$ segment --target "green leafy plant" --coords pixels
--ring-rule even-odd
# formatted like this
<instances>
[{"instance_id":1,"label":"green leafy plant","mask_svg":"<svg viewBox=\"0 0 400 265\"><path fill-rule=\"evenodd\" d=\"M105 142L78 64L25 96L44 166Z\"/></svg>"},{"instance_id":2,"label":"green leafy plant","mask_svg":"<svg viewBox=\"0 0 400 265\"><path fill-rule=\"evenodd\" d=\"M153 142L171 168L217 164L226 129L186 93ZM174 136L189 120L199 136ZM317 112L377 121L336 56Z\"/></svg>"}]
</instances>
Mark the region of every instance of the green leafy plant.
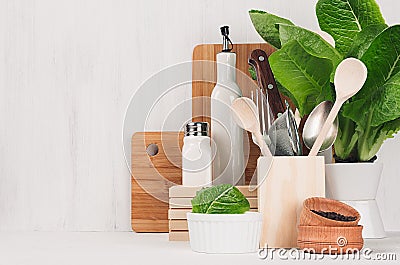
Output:
<instances>
[{"instance_id":1,"label":"green leafy plant","mask_svg":"<svg viewBox=\"0 0 400 265\"><path fill-rule=\"evenodd\" d=\"M316 5L316 13L321 30L330 34L336 40L334 48L318 34L312 31L294 25L291 21L263 11L253 10L249 12L253 25L262 38L277 49L269 58L270 64L282 92L293 100L302 116L309 114L316 105L325 100L333 100L335 96L333 80L337 65L345 58L352 57L360 59L368 67L368 75L366 83L357 94L344 104L339 114L339 129L338 136L335 142L335 154L339 159L350 162L369 161L376 155L385 140L391 137L400 130L400 25L387 26L378 5L374 0L319 0Z\"/></svg>"},{"instance_id":2,"label":"green leafy plant","mask_svg":"<svg viewBox=\"0 0 400 265\"><path fill-rule=\"evenodd\" d=\"M191 200L192 206L192 213L218 214L241 214L249 210L250 206L249 202L245 196L235 187L229 184L223 184L207 188L204 188L197 192L195 197Z\"/></svg>"}]
</instances>

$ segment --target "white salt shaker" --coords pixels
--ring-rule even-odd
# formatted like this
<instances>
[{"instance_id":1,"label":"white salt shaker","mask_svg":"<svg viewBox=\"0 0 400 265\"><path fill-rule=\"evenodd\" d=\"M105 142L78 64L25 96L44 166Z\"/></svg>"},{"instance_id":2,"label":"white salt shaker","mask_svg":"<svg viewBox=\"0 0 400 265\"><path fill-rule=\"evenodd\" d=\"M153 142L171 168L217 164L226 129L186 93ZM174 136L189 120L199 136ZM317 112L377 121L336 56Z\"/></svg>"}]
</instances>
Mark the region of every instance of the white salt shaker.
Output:
<instances>
[{"instance_id":1,"label":"white salt shaker","mask_svg":"<svg viewBox=\"0 0 400 265\"><path fill-rule=\"evenodd\" d=\"M212 157L211 148L211 143L208 131L208 122L191 122L185 125L185 133L184 142L182 150L182 182L183 186L211 186L212 182L212 172L211 161Z\"/></svg>"}]
</instances>

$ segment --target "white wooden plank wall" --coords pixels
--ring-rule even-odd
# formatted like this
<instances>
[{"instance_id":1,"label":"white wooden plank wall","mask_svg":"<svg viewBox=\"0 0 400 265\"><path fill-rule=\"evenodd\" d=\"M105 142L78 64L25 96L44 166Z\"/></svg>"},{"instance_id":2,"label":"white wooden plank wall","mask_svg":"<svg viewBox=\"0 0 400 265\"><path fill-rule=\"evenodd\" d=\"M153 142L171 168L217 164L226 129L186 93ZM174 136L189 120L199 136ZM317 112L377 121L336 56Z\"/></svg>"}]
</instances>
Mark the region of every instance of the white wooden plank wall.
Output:
<instances>
[{"instance_id":1,"label":"white wooden plank wall","mask_svg":"<svg viewBox=\"0 0 400 265\"><path fill-rule=\"evenodd\" d=\"M130 98L139 85L153 74L170 65L190 60L193 47L200 43L215 43L220 41L218 27L225 23L231 26L231 36L234 42L253 42L261 40L252 27L246 11L252 8L266 9L286 17L303 26L316 29L317 25L313 9L315 1L263 0L251 1L235 0L199 0L195 1L177 0L162 1L148 0L137 1L127 0L0 0L0 230L23 230L110 231L130 230L130 176L122 152L122 130L124 113ZM400 226L398 153L400 142L398 137L386 144L381 153L381 159L387 164L379 194L379 202L387 230L399 230ZM379 0L388 23L400 22L395 10L399 10L400 4L394 0ZM164 103L166 107L177 101L190 98L190 88L185 93ZM144 125L132 122L132 133ZM155 119L150 126L158 129L159 125Z\"/></svg>"}]
</instances>

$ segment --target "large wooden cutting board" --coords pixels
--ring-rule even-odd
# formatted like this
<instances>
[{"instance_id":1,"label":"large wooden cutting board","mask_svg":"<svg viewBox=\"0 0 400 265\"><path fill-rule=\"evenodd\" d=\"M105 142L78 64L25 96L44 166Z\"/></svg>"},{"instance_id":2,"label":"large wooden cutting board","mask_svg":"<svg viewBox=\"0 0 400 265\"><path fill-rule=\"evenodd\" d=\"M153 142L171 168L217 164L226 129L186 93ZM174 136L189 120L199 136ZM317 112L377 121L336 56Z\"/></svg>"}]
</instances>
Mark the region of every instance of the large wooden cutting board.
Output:
<instances>
[{"instance_id":1,"label":"large wooden cutting board","mask_svg":"<svg viewBox=\"0 0 400 265\"><path fill-rule=\"evenodd\" d=\"M222 44L202 44L195 47L193 52L192 87L192 115L194 121L206 121L210 123L210 97L213 89L216 83L216 56L222 49ZM249 72L249 68L248 59L252 51L256 49L263 49L269 56L276 49L267 43L249 43L247 44L235 44L232 51L236 53L237 82L242 91L243 96L249 96L251 90L256 86L256 82L251 79ZM245 157L249 157L245 173L246 177L246 184L249 184L251 179L255 176L255 172L257 165L257 160L260 154L259 148L253 143L248 133L247 138L243 140L245 144L249 144L249 148L244 147L245 153Z\"/></svg>"},{"instance_id":2,"label":"large wooden cutting board","mask_svg":"<svg viewBox=\"0 0 400 265\"><path fill-rule=\"evenodd\" d=\"M132 166L132 190L131 219L132 229L136 232L169 232L168 217L168 212L169 188L175 184L181 186L181 150L183 142L183 132L140 132L134 134L132 138L132 154L131 158ZM158 153L152 156L147 153L146 149L150 144L155 144L158 148Z\"/></svg>"}]
</instances>

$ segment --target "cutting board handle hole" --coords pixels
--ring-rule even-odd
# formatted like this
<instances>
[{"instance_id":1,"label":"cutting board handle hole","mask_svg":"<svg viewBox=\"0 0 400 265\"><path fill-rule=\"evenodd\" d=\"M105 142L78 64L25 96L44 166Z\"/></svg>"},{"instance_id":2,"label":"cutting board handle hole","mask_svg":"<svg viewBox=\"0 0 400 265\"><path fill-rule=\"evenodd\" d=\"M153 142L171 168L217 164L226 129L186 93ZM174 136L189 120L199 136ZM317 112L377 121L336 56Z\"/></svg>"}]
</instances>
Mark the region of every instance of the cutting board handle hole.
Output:
<instances>
[{"instance_id":1,"label":"cutting board handle hole","mask_svg":"<svg viewBox=\"0 0 400 265\"><path fill-rule=\"evenodd\" d=\"M153 144L149 144L146 149L147 154L150 156L154 156L158 154L159 150L158 146L156 145L158 144L151 143Z\"/></svg>"}]
</instances>

